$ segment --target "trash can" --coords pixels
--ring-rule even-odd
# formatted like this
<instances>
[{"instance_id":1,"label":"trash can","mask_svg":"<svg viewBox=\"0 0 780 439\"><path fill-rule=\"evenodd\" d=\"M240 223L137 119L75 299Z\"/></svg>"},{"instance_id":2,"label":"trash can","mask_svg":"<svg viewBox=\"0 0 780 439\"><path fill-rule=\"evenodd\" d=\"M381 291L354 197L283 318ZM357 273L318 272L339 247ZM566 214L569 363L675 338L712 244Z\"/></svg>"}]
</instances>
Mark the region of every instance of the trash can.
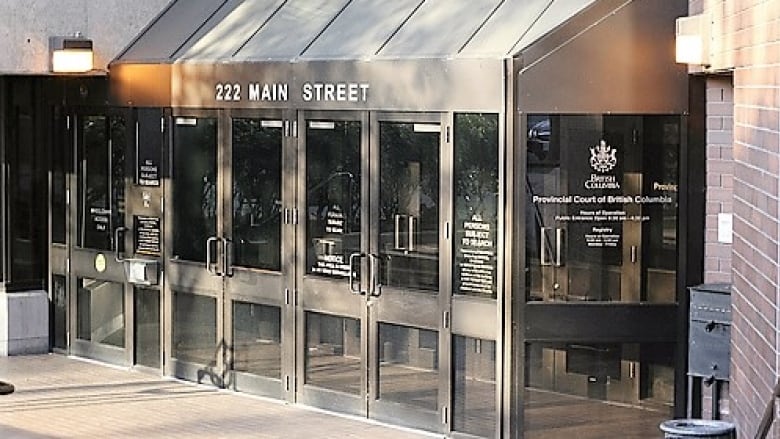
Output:
<instances>
[{"instance_id":1,"label":"trash can","mask_svg":"<svg viewBox=\"0 0 780 439\"><path fill-rule=\"evenodd\" d=\"M703 438L716 439L731 439L735 438L736 429L734 424L723 421L696 419L680 419L676 420L669 420L662 423L659 428L665 433L665 439Z\"/></svg>"}]
</instances>

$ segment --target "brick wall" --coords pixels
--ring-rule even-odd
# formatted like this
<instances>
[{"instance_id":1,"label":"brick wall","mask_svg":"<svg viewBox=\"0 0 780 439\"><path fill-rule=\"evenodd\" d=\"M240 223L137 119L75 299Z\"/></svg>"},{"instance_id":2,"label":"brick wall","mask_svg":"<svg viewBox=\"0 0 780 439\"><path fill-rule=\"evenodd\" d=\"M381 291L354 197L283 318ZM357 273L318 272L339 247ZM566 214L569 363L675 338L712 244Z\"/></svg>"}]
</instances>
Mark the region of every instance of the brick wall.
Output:
<instances>
[{"instance_id":1,"label":"brick wall","mask_svg":"<svg viewBox=\"0 0 780 439\"><path fill-rule=\"evenodd\" d=\"M778 339L778 306L780 302L780 208L780 42L780 0L695 0L690 3L692 12L705 11L713 25L710 55L713 69L733 71L734 89L733 195L734 233L731 258L733 286L732 367L730 389L732 419L738 424L739 437L753 437L778 375L779 352ZM772 437L780 438L780 429L776 426ZM714 269L714 263L710 260L708 268ZM708 204L708 214L715 207ZM715 184L715 176L708 183ZM716 247L707 247L713 252Z\"/></svg>"},{"instance_id":2,"label":"brick wall","mask_svg":"<svg viewBox=\"0 0 780 439\"><path fill-rule=\"evenodd\" d=\"M718 238L718 214L733 214L733 175L734 171L733 154L733 124L734 96L731 76L714 76L707 78L706 133L707 144L706 177L707 192L706 197L704 283L732 283L731 264L731 244L720 242Z\"/></svg>"}]
</instances>

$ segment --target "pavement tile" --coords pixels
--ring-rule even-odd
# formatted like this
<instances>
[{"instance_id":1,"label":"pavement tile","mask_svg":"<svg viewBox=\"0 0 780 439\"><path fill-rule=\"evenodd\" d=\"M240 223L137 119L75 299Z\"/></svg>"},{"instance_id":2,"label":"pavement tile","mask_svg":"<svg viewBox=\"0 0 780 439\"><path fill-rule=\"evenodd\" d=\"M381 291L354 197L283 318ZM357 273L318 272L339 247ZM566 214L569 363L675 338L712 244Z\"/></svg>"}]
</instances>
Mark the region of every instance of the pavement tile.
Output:
<instances>
[{"instance_id":1,"label":"pavement tile","mask_svg":"<svg viewBox=\"0 0 780 439\"><path fill-rule=\"evenodd\" d=\"M90 438L211 438L310 439L314 438L353 439L428 439L441 436L392 427L356 418L335 415L299 406L193 384L55 354L35 356L0 357L0 380L12 383L17 389L12 395L0 396L0 439Z\"/></svg>"}]
</instances>

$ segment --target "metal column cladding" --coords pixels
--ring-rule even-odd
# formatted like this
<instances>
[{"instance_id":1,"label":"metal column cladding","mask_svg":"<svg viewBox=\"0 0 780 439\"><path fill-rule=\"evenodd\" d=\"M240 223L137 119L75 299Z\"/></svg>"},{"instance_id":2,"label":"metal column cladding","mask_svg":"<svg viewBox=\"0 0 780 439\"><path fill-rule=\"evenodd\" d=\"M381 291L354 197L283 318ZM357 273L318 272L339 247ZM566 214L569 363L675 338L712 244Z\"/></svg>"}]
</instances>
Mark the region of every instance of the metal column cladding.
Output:
<instances>
[{"instance_id":1,"label":"metal column cladding","mask_svg":"<svg viewBox=\"0 0 780 439\"><path fill-rule=\"evenodd\" d=\"M222 2L175 0L110 66L116 104L222 108L286 108L421 111L500 111L503 107L503 61L516 55L525 46L589 7L596 1L542 0L402 0L391 2L380 0L227 0ZM131 77L136 64L146 66L144 72L155 71L141 79ZM151 69L150 65L169 65L169 70Z\"/></svg>"}]
</instances>

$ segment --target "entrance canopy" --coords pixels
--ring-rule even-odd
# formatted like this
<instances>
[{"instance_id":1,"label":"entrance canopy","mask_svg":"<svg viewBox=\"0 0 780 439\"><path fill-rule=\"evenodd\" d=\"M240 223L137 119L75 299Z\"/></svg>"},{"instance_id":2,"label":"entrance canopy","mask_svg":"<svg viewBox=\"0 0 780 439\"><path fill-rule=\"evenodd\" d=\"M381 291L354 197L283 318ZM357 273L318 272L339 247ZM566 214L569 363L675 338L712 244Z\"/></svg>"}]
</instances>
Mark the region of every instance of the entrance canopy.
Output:
<instances>
[{"instance_id":1,"label":"entrance canopy","mask_svg":"<svg viewBox=\"0 0 780 439\"><path fill-rule=\"evenodd\" d=\"M175 0L110 66L115 99L122 105L150 106L262 108L295 106L335 109L434 110L454 109L478 111L498 111L504 106L505 62L591 5L595 0L208 0Z\"/></svg>"}]
</instances>

